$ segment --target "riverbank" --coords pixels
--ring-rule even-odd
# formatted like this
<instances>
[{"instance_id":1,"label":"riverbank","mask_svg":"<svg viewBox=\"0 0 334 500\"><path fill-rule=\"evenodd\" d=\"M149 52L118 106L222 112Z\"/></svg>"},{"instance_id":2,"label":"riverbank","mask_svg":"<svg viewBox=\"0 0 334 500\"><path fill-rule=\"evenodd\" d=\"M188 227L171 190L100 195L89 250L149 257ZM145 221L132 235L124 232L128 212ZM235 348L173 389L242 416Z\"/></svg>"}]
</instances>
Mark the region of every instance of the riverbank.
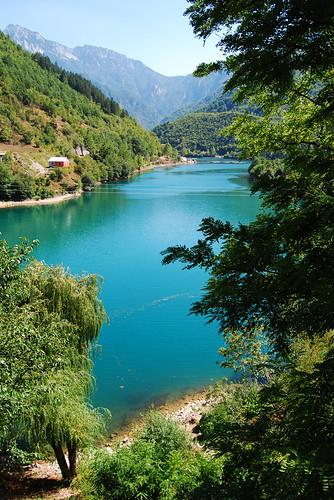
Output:
<instances>
[{"instance_id":1,"label":"riverbank","mask_svg":"<svg viewBox=\"0 0 334 500\"><path fill-rule=\"evenodd\" d=\"M176 421L182 425L188 433L196 437L196 429L203 414L224 398L226 392L221 388L218 392L211 386L205 388L199 389L167 401L162 404L145 409L136 417L115 431L107 442L106 447L110 451L120 443L125 445L132 443L132 436L143 427L145 414L151 410L156 411Z\"/></svg>"},{"instance_id":2,"label":"riverbank","mask_svg":"<svg viewBox=\"0 0 334 500\"><path fill-rule=\"evenodd\" d=\"M0 201L0 209L19 207L32 206L43 205L58 204L69 200L81 196L82 191L76 191L78 192L63 194L65 195L60 195L53 197L42 199L34 200L36 199L29 199L21 201Z\"/></svg>"},{"instance_id":3,"label":"riverbank","mask_svg":"<svg viewBox=\"0 0 334 500\"><path fill-rule=\"evenodd\" d=\"M196 163L193 161L185 161L180 160L176 162L172 160L171 161L161 162L157 164L153 164L145 166L139 168L134 171L133 175L139 174L146 171L152 170L156 168L160 168L164 167L169 168L167 167L172 167L180 165L185 165L189 164L190 165Z\"/></svg>"},{"instance_id":4,"label":"riverbank","mask_svg":"<svg viewBox=\"0 0 334 500\"><path fill-rule=\"evenodd\" d=\"M55 500L75 499L79 496L75 489L64 485L62 481L60 470L56 462L50 462L39 460L20 474L14 474L8 485L8 497L0 490L0 493L5 495L0 498L20 500L44 499ZM221 399L221 395L217 396L209 387L192 392L166 402L153 409L179 422L190 434L194 438L196 437L198 424L202 415ZM143 426L143 417L138 417L114 434L104 445L105 449L111 452L120 444L124 446L131 444L133 434Z\"/></svg>"},{"instance_id":5,"label":"riverbank","mask_svg":"<svg viewBox=\"0 0 334 500\"><path fill-rule=\"evenodd\" d=\"M82 190L71 193L67 193L65 194L43 199L29 199L21 201L0 201L0 209L12 208L19 207L28 207L33 206L46 205L59 204L72 199L80 197L83 192ZM130 178L135 175L138 175L146 171L152 170L156 168L167 167L171 167L183 164L187 164L189 162L181 162L183 161L175 162L171 161L157 164L149 165L136 169L130 176Z\"/></svg>"}]
</instances>

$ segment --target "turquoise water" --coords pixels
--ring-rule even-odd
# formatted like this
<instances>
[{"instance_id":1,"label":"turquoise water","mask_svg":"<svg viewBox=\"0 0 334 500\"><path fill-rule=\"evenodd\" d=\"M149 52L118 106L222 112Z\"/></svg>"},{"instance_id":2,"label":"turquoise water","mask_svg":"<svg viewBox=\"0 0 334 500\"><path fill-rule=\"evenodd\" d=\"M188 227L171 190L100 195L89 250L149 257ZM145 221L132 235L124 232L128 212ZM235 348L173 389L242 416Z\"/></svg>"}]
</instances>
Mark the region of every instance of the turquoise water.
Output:
<instances>
[{"instance_id":1,"label":"turquoise water","mask_svg":"<svg viewBox=\"0 0 334 500\"><path fill-rule=\"evenodd\" d=\"M96 273L104 277L102 298L111 320L109 325L104 325L99 342L102 348L94 355L96 384L93 404L110 408L116 425L147 405L207 384L229 373L218 366L221 341L213 325L205 325L205 319L187 315L191 303L199 298L206 279L205 274L200 270L182 271L180 265L162 266L160 252L168 246L180 243L190 245L196 242L199 236L196 230L202 218L209 215L236 223L249 221L255 217L259 207L259 199L250 196L247 178L247 163L216 162L203 161L195 165L164 168L149 171L126 182L101 186L93 192L60 205L0 210L0 231L5 238L14 243L21 236L40 239L40 244L34 255L50 264L63 264L75 273L83 272Z\"/></svg>"}]
</instances>

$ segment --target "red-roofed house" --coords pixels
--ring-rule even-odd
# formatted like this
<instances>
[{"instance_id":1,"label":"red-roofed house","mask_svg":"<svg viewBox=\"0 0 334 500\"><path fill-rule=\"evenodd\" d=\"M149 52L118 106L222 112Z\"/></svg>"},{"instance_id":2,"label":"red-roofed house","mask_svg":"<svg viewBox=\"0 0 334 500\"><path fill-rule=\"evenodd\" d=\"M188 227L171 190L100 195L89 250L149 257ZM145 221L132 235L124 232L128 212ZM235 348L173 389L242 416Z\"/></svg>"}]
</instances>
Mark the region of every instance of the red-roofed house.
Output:
<instances>
[{"instance_id":1,"label":"red-roofed house","mask_svg":"<svg viewBox=\"0 0 334 500\"><path fill-rule=\"evenodd\" d=\"M67 157L50 157L48 161L49 167L64 167L69 166L70 163Z\"/></svg>"}]
</instances>

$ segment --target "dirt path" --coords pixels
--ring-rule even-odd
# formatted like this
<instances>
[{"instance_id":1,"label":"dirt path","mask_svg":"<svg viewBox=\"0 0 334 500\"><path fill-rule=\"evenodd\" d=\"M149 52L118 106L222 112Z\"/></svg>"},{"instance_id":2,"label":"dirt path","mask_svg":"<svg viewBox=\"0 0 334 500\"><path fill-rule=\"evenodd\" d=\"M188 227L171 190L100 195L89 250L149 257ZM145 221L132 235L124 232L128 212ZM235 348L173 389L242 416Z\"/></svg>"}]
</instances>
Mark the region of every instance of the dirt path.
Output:
<instances>
[{"instance_id":1,"label":"dirt path","mask_svg":"<svg viewBox=\"0 0 334 500\"><path fill-rule=\"evenodd\" d=\"M0 496L1 500L26 500L39 499L56 500L73 499L77 498L76 492L69 487L63 485L60 472L56 463L51 463L42 461L38 461L25 471L14 473L8 478L5 489L0 489Z\"/></svg>"}]
</instances>

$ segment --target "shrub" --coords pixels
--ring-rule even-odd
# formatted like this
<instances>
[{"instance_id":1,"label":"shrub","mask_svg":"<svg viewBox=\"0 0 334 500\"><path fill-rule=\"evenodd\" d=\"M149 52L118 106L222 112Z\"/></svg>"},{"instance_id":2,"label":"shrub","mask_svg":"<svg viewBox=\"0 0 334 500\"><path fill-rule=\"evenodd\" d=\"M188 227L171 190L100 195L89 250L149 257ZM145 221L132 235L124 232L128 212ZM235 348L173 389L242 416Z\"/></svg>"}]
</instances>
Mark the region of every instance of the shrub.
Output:
<instances>
[{"instance_id":1,"label":"shrub","mask_svg":"<svg viewBox=\"0 0 334 500\"><path fill-rule=\"evenodd\" d=\"M95 185L95 183L93 179L89 176L87 175L83 175L81 179L82 185L84 190L88 191L92 189Z\"/></svg>"},{"instance_id":2,"label":"shrub","mask_svg":"<svg viewBox=\"0 0 334 500\"><path fill-rule=\"evenodd\" d=\"M148 414L145 419L145 426L139 436L140 440L154 444L156 456L162 461L166 460L171 452L176 451L184 451L190 449L191 443L189 436L180 425L180 424L165 416L157 412L148 412Z\"/></svg>"},{"instance_id":3,"label":"shrub","mask_svg":"<svg viewBox=\"0 0 334 500\"><path fill-rule=\"evenodd\" d=\"M147 499L151 500L158 499L170 500L216 498L221 488L222 476L222 464L220 459L210 459L190 447L190 439L184 430L175 422L157 413L149 413L146 419L146 425L131 446L119 447L113 454L103 450L97 450L83 458L79 468L79 476L76 483L85 499L107 500L111 499L124 500Z\"/></svg>"},{"instance_id":4,"label":"shrub","mask_svg":"<svg viewBox=\"0 0 334 500\"><path fill-rule=\"evenodd\" d=\"M130 447L119 448L115 453L111 454L103 450L98 450L86 461L81 464L79 470L79 477L78 481L79 487L85 498L131 500L139 498L148 499L158 498L158 492L157 485L162 481L160 468L155 460L154 451L154 445L139 440Z\"/></svg>"},{"instance_id":5,"label":"shrub","mask_svg":"<svg viewBox=\"0 0 334 500\"><path fill-rule=\"evenodd\" d=\"M25 144L31 144L34 138L34 132L31 130L24 130L22 134L22 139Z\"/></svg>"},{"instance_id":6,"label":"shrub","mask_svg":"<svg viewBox=\"0 0 334 500\"><path fill-rule=\"evenodd\" d=\"M3 142L7 142L11 141L12 137L12 131L9 127L4 125L5 126L0 126L0 141Z\"/></svg>"},{"instance_id":7,"label":"shrub","mask_svg":"<svg viewBox=\"0 0 334 500\"><path fill-rule=\"evenodd\" d=\"M193 450L182 451L174 450L161 461L156 455L156 449L153 443L138 439L130 446L119 448L113 454L103 450L97 450L83 458L79 466L79 475L74 486L79 487L83 500L124 500L147 499L175 500L186 499L193 500L216 499L221 498L222 484L222 473L223 459L208 458L200 453Z\"/></svg>"},{"instance_id":8,"label":"shrub","mask_svg":"<svg viewBox=\"0 0 334 500\"><path fill-rule=\"evenodd\" d=\"M50 173L50 179L53 181L61 181L63 177L63 173L61 168L54 168Z\"/></svg>"},{"instance_id":9,"label":"shrub","mask_svg":"<svg viewBox=\"0 0 334 500\"><path fill-rule=\"evenodd\" d=\"M315 336L313 340L302 337L292 344L288 363L283 364L269 383L259 387L255 385L242 385L229 395L224 402L218 405L203 418L200 425L204 444L223 460L224 498L232 499L283 498L288 500L320 498L325 499L333 498L334 492L333 441L334 431L333 417L334 411L334 394L332 381L334 372L334 333L331 331L322 336Z\"/></svg>"}]
</instances>

